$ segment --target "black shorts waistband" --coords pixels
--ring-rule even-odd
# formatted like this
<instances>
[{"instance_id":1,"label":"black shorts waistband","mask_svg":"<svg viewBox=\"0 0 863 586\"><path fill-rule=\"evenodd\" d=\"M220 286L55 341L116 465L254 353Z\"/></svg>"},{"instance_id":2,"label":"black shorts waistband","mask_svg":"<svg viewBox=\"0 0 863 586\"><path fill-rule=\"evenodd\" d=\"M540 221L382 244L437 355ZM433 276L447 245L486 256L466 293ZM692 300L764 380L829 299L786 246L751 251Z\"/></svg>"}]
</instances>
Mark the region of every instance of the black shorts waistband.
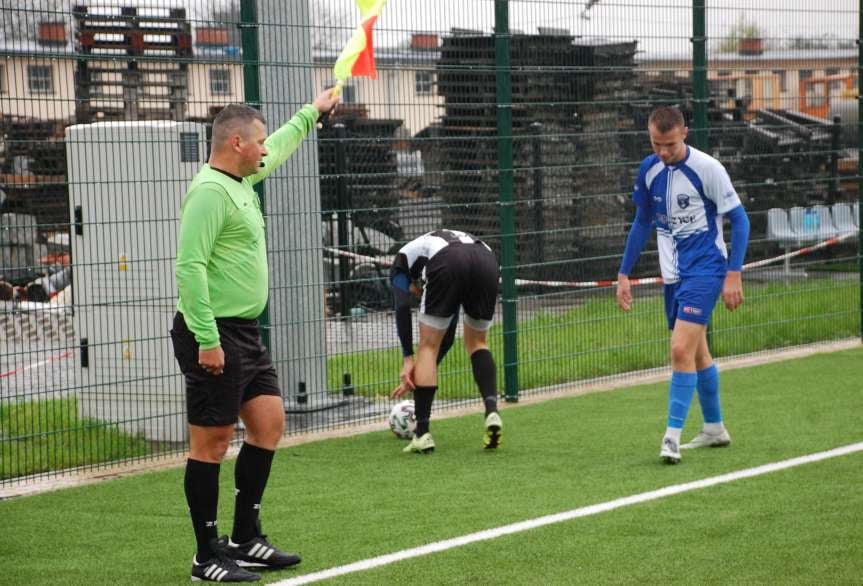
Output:
<instances>
[{"instance_id":1,"label":"black shorts waistband","mask_svg":"<svg viewBox=\"0 0 863 586\"><path fill-rule=\"evenodd\" d=\"M234 317L218 317L214 319L218 323L222 323L226 325L239 326L256 327L260 324L257 319L249 319Z\"/></svg>"},{"instance_id":2,"label":"black shorts waistband","mask_svg":"<svg viewBox=\"0 0 863 586\"><path fill-rule=\"evenodd\" d=\"M215 320L217 324L222 324L230 326L243 327L258 327L259 323L257 319L250 319L235 317L216 317ZM176 314L185 322L185 318L181 311Z\"/></svg>"}]
</instances>

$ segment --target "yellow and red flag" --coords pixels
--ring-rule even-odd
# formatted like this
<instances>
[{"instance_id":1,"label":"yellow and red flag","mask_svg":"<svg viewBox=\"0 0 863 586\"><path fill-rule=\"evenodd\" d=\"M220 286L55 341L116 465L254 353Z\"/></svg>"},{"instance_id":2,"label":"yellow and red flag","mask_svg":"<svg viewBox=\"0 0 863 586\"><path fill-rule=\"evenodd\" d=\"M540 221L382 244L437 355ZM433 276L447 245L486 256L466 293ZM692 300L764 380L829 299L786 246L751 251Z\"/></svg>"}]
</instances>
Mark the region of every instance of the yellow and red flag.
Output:
<instances>
[{"instance_id":1,"label":"yellow and red flag","mask_svg":"<svg viewBox=\"0 0 863 586\"><path fill-rule=\"evenodd\" d=\"M341 53L334 66L334 74L339 87L351 76L366 76L374 79L378 78L375 64L372 37L372 31L375 23L380 15L387 0L355 0L361 12L361 20L348 43Z\"/></svg>"}]
</instances>

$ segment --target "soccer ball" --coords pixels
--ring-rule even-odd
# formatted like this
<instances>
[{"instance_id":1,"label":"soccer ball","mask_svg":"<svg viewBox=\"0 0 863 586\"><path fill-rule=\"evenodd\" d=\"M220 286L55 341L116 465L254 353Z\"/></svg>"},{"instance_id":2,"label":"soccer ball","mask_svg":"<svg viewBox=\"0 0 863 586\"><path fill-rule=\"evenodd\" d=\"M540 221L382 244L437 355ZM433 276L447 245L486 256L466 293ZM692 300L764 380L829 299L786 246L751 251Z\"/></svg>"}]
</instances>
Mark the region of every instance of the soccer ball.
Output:
<instances>
[{"instance_id":1,"label":"soccer ball","mask_svg":"<svg viewBox=\"0 0 863 586\"><path fill-rule=\"evenodd\" d=\"M391 411L389 418L389 424L390 428L396 436L402 439L410 439L416 427L415 405L413 400L404 400L394 406Z\"/></svg>"}]
</instances>

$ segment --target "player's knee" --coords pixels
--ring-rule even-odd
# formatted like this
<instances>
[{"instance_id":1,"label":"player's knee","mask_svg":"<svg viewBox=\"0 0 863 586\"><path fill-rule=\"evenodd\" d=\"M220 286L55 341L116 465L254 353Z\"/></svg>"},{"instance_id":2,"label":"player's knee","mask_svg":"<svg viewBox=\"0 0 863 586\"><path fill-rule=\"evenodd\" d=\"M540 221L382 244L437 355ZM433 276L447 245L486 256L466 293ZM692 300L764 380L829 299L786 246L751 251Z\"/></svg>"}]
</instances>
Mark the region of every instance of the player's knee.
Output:
<instances>
[{"instance_id":1,"label":"player's knee","mask_svg":"<svg viewBox=\"0 0 863 586\"><path fill-rule=\"evenodd\" d=\"M246 437L246 441L260 447L267 449L274 450L284 434L285 428L285 422L283 417L275 417L267 419L265 422L257 422L255 425L247 426Z\"/></svg>"},{"instance_id":2,"label":"player's knee","mask_svg":"<svg viewBox=\"0 0 863 586\"><path fill-rule=\"evenodd\" d=\"M671 345L671 359L673 364L691 360L694 356L695 352L695 348L692 347L684 341L673 339Z\"/></svg>"},{"instance_id":3,"label":"player's knee","mask_svg":"<svg viewBox=\"0 0 863 586\"><path fill-rule=\"evenodd\" d=\"M227 452L229 445L229 438L218 437L211 440L207 448L208 456L212 459L210 460L221 462L224 458Z\"/></svg>"},{"instance_id":4,"label":"player's knee","mask_svg":"<svg viewBox=\"0 0 863 586\"><path fill-rule=\"evenodd\" d=\"M489 348L487 342L484 338L469 338L466 336L464 341L467 353L471 356L475 353L480 350L488 350Z\"/></svg>"},{"instance_id":5,"label":"player's knee","mask_svg":"<svg viewBox=\"0 0 863 586\"><path fill-rule=\"evenodd\" d=\"M276 444L279 442L285 431L285 422L283 417L279 417L274 423L271 434L271 439L272 443Z\"/></svg>"}]
</instances>

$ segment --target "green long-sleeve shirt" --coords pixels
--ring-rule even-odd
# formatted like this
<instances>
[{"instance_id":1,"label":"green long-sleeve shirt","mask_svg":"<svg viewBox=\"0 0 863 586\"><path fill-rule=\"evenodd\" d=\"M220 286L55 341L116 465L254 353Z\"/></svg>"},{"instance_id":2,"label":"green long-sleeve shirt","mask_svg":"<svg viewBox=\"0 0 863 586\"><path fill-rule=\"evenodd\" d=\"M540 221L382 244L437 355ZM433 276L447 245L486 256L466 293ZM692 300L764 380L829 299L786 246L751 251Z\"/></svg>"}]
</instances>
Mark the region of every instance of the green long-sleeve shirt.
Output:
<instances>
[{"instance_id":1,"label":"green long-sleeve shirt","mask_svg":"<svg viewBox=\"0 0 863 586\"><path fill-rule=\"evenodd\" d=\"M254 185L268 176L294 152L317 121L319 114L315 106L307 105L265 140L268 153L263 159L264 165L258 172L239 181L205 164L190 185L182 204L176 266L176 275L179 295L178 308L202 349L215 348L221 344L215 318L226 317L257 318L264 309L268 296L268 271L265 236L265 225Z\"/></svg>"}]
</instances>

